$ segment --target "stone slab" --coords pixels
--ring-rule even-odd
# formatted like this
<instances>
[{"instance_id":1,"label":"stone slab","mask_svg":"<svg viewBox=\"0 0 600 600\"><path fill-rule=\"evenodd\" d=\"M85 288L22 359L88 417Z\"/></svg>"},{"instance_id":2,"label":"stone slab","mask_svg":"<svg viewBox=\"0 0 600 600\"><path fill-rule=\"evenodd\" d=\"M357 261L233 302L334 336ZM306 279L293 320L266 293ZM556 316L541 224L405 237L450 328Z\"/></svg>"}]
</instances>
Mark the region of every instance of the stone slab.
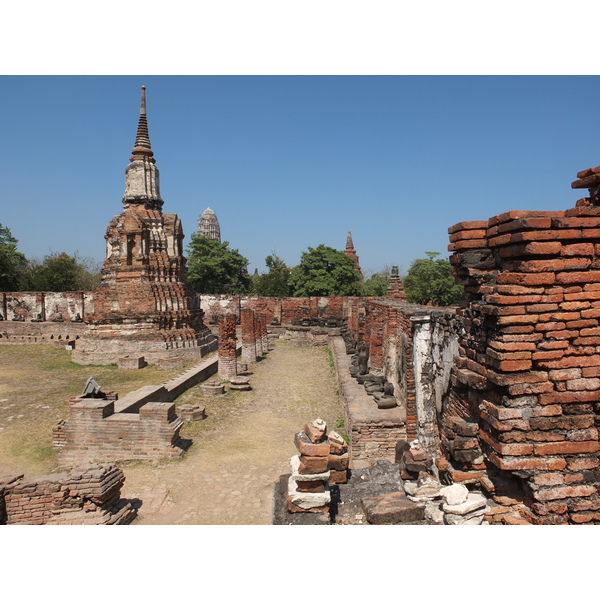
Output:
<instances>
[{"instance_id":1,"label":"stone slab","mask_svg":"<svg viewBox=\"0 0 600 600\"><path fill-rule=\"evenodd\" d=\"M421 521L425 518L425 506L410 501L403 492L393 492L373 497L362 498L361 502L367 521L371 524L392 524L407 523Z\"/></svg>"}]
</instances>

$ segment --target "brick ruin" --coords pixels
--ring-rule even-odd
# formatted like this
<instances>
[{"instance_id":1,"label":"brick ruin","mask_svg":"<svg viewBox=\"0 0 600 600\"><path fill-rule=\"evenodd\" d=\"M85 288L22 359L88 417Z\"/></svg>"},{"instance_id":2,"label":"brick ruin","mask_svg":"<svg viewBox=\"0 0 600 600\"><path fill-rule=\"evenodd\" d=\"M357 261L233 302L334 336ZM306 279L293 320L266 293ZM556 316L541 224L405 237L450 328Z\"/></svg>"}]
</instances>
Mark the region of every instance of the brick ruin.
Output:
<instances>
[{"instance_id":1,"label":"brick ruin","mask_svg":"<svg viewBox=\"0 0 600 600\"><path fill-rule=\"evenodd\" d=\"M334 359L349 441L349 467L366 468L382 460L399 462L406 478L418 481L410 489L424 497L437 486L426 477L433 476L445 485L467 485L472 493L483 493L491 508L486 518L491 523L571 524L600 522L600 445L598 431L600 407L600 167L583 170L571 187L590 191L574 208L561 211L512 211L481 221L463 221L449 228L451 261L457 283L464 285L465 297L459 309L409 305L396 267L392 268L387 295L382 298L341 297L277 298L196 295L187 284L181 222L176 215L163 214L156 169L147 129L144 91L136 140L126 175L124 211L109 223L102 284L95 293L2 293L0 300L0 343L46 343L74 347L73 360L82 364L122 364L163 363L201 356L217 347L214 333L219 335L219 351L203 372L183 379L197 383L218 370L221 381L236 379L240 352L243 364L252 364L269 350L269 336L283 337L298 345L329 345ZM70 403L70 418L55 428L54 439L66 467L88 460L119 460L181 456L181 419L175 412L169 384L145 387L125 399L79 397ZM469 519L480 521L481 497L471 497ZM349 233L346 253L359 263ZM7 511L8 484L4 483L2 511Z\"/></svg>"},{"instance_id":2,"label":"brick ruin","mask_svg":"<svg viewBox=\"0 0 600 600\"><path fill-rule=\"evenodd\" d=\"M121 499L120 492L125 478L121 469L112 464L99 465L95 464L85 464L66 472L35 477L26 477L22 475L0 478L0 524L15 525L92 525L97 524L120 525L128 524L135 518L137 511L129 500Z\"/></svg>"},{"instance_id":3,"label":"brick ruin","mask_svg":"<svg viewBox=\"0 0 600 600\"><path fill-rule=\"evenodd\" d=\"M171 356L197 358L216 348L214 337L204 323L197 296L187 282L186 260L183 254L183 231L180 219L174 214L162 213L163 200L160 195L159 176L149 138L146 111L145 88L142 88L140 115L135 143L126 173L126 187L123 199L124 211L109 222L105 237L107 251L100 285L94 293L94 310L84 318L88 330L77 342L72 361L82 364L114 364L118 356L144 356L146 362L155 363L160 358Z\"/></svg>"},{"instance_id":4,"label":"brick ruin","mask_svg":"<svg viewBox=\"0 0 600 600\"><path fill-rule=\"evenodd\" d=\"M440 434L450 468L477 480L494 499L533 524L592 523L600 521L598 420L600 416L600 264L597 257L600 243L599 167L580 172L572 188L590 190L590 197L579 200L571 210L548 212L511 211L484 221L462 222L450 228L452 261L458 282L464 285L466 297L459 314L463 329L450 393L440 414Z\"/></svg>"}]
</instances>

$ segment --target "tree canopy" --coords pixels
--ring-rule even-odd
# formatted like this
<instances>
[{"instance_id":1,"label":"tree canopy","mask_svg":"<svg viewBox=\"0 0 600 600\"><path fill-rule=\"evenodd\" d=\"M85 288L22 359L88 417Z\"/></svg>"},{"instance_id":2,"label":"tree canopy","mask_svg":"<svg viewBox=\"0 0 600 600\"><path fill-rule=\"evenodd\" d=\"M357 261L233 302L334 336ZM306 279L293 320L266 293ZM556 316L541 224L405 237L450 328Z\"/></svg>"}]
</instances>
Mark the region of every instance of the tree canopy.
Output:
<instances>
[{"instance_id":1,"label":"tree canopy","mask_svg":"<svg viewBox=\"0 0 600 600\"><path fill-rule=\"evenodd\" d=\"M426 252L428 258L417 259L413 262L403 282L408 302L438 306L454 306L458 304L463 296L463 287L454 283L454 278L452 274L449 261L445 259L436 259L440 252Z\"/></svg>"},{"instance_id":2,"label":"tree canopy","mask_svg":"<svg viewBox=\"0 0 600 600\"><path fill-rule=\"evenodd\" d=\"M378 273L375 273L364 282L361 289L361 296L384 296L386 295L389 282L389 271L382 271Z\"/></svg>"},{"instance_id":3,"label":"tree canopy","mask_svg":"<svg viewBox=\"0 0 600 600\"><path fill-rule=\"evenodd\" d=\"M76 252L73 256L64 252L47 254L42 261L35 259L28 261L27 266L22 275L20 282L19 289L23 291L52 291L57 292L81 290L94 290L100 282L101 277L100 266L89 259L81 259Z\"/></svg>"},{"instance_id":4,"label":"tree canopy","mask_svg":"<svg viewBox=\"0 0 600 600\"><path fill-rule=\"evenodd\" d=\"M192 234L190 243L188 247L188 280L192 287L199 293L212 294L246 294L249 290L251 281L247 273L249 261L235 249L230 249L228 241L222 242L197 234Z\"/></svg>"},{"instance_id":5,"label":"tree canopy","mask_svg":"<svg viewBox=\"0 0 600 600\"><path fill-rule=\"evenodd\" d=\"M17 251L17 246L18 242L12 235L10 230L0 224L0 291L14 291L18 289L21 277L27 265L27 260L24 254Z\"/></svg>"},{"instance_id":6,"label":"tree canopy","mask_svg":"<svg viewBox=\"0 0 600 600\"><path fill-rule=\"evenodd\" d=\"M266 257L265 262L270 272L259 275L253 276L253 293L259 296L268 297L286 297L290 295L290 287L288 283L290 274L290 270L283 259L282 259L274 253Z\"/></svg>"},{"instance_id":7,"label":"tree canopy","mask_svg":"<svg viewBox=\"0 0 600 600\"><path fill-rule=\"evenodd\" d=\"M307 252L302 252L300 264L293 268L288 281L295 297L318 296L350 296L359 295L360 275L354 268L352 259L343 252L321 244L316 248L309 247Z\"/></svg>"}]
</instances>

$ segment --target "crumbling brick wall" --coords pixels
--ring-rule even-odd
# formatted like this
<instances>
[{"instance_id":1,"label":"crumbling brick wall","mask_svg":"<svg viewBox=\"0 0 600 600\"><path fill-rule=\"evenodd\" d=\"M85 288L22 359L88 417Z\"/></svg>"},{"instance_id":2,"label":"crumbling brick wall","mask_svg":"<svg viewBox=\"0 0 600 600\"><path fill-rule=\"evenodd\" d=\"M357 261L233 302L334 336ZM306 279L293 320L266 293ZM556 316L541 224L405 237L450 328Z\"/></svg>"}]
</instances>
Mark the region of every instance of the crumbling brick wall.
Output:
<instances>
[{"instance_id":1,"label":"crumbling brick wall","mask_svg":"<svg viewBox=\"0 0 600 600\"><path fill-rule=\"evenodd\" d=\"M38 525L45 524L128 524L136 517L136 511L130 501L121 498L120 493L125 478L122 470L113 464L100 465L96 464L84 464L68 472L36 477L19 476L0 478L0 524Z\"/></svg>"},{"instance_id":2,"label":"crumbling brick wall","mask_svg":"<svg viewBox=\"0 0 600 600\"><path fill-rule=\"evenodd\" d=\"M600 207L585 198L572 210L549 212L511 211L485 221L463 222L449 228L451 259L458 283L465 285L466 299L462 308L464 332L460 340L460 352L453 375L453 388L441 413L440 428L451 471L469 474L493 491L498 484L512 483L512 501L521 501L521 514L532 523L579 523L600 521L600 448L597 425L600 418L600 292Z\"/></svg>"},{"instance_id":3,"label":"crumbling brick wall","mask_svg":"<svg viewBox=\"0 0 600 600\"><path fill-rule=\"evenodd\" d=\"M457 340L459 327L453 309L422 307L394 300L380 299L359 299L349 304L348 328L352 331L357 347L363 346L369 350L369 373L381 375L394 386L394 395L398 405L406 411L406 435L409 440L418 439L433 454L439 454L439 435L437 429L437 416L450 384L450 375L454 357L458 350ZM385 422L385 411L380 411L381 419Z\"/></svg>"}]
</instances>

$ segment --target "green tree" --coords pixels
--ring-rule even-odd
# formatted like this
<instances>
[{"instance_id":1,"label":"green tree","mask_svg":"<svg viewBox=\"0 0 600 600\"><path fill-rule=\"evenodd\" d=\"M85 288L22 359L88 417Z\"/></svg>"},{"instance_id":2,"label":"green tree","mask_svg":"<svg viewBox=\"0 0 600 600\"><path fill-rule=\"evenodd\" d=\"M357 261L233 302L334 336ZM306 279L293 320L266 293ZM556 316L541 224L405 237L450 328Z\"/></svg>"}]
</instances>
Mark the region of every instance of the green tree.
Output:
<instances>
[{"instance_id":1,"label":"green tree","mask_svg":"<svg viewBox=\"0 0 600 600\"><path fill-rule=\"evenodd\" d=\"M27 260L24 254L17 251L17 246L18 242L12 235L10 230L0 224L0 291L16 291L19 287L20 280L27 266Z\"/></svg>"},{"instance_id":2,"label":"green tree","mask_svg":"<svg viewBox=\"0 0 600 600\"><path fill-rule=\"evenodd\" d=\"M188 279L193 288L199 293L212 294L223 294L240 295L245 294L249 291L251 280L247 272L249 261L235 249L230 249L228 242L222 242L197 234L192 234L188 250Z\"/></svg>"},{"instance_id":3,"label":"green tree","mask_svg":"<svg viewBox=\"0 0 600 600\"><path fill-rule=\"evenodd\" d=\"M77 281L78 267L76 258L63 252L59 254L55 253L47 255L41 263L35 260L30 261L28 271L24 285L28 291L52 291L57 292L78 290Z\"/></svg>"},{"instance_id":4,"label":"green tree","mask_svg":"<svg viewBox=\"0 0 600 600\"><path fill-rule=\"evenodd\" d=\"M389 270L385 270L374 274L365 281L361 289L361 296L384 296L386 295L389 282Z\"/></svg>"},{"instance_id":5,"label":"green tree","mask_svg":"<svg viewBox=\"0 0 600 600\"><path fill-rule=\"evenodd\" d=\"M47 254L42 261L38 259L32 259L27 262L27 267L22 274L19 287L20 291L52 291L57 292L83 290L92 291L97 287L101 279L100 265L89 258L81 258L77 252L72 256L64 252Z\"/></svg>"},{"instance_id":6,"label":"green tree","mask_svg":"<svg viewBox=\"0 0 600 600\"><path fill-rule=\"evenodd\" d=\"M416 259L412 264L403 282L408 302L438 306L454 306L459 303L463 295L463 287L454 283L454 278L452 274L449 261L445 259L436 259L440 252L426 252L428 259Z\"/></svg>"},{"instance_id":7,"label":"green tree","mask_svg":"<svg viewBox=\"0 0 600 600\"><path fill-rule=\"evenodd\" d=\"M321 244L316 249L309 247L307 252L302 253L300 264L293 268L288 281L295 297L318 296L358 296L360 284L360 275L354 268L352 259L342 252Z\"/></svg>"},{"instance_id":8,"label":"green tree","mask_svg":"<svg viewBox=\"0 0 600 600\"><path fill-rule=\"evenodd\" d=\"M290 287L288 283L290 274L290 270L283 259L282 259L274 253L266 257L265 261L266 265L269 269L268 273L254 276L253 289L253 293L259 296L270 297L286 297L290 295Z\"/></svg>"}]
</instances>

